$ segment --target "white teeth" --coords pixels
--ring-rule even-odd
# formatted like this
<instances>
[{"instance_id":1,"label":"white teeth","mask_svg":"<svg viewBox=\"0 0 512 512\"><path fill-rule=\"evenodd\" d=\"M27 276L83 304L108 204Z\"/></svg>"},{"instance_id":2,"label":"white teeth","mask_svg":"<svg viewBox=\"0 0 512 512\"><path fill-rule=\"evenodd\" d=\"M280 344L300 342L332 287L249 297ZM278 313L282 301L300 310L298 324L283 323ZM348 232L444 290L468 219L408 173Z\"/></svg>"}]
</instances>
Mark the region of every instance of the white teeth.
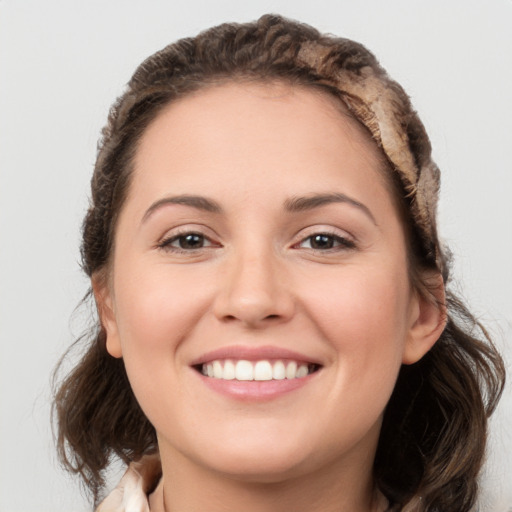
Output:
<instances>
[{"instance_id":1,"label":"white teeth","mask_svg":"<svg viewBox=\"0 0 512 512\"><path fill-rule=\"evenodd\" d=\"M292 379L296 377L297 369L297 363L292 361L291 363L290 361L286 367L286 378L288 379Z\"/></svg>"},{"instance_id":2,"label":"white teeth","mask_svg":"<svg viewBox=\"0 0 512 512\"><path fill-rule=\"evenodd\" d=\"M224 363L223 374L222 378L226 380L231 380L235 379L235 366L233 362L228 360Z\"/></svg>"},{"instance_id":3,"label":"white teeth","mask_svg":"<svg viewBox=\"0 0 512 512\"><path fill-rule=\"evenodd\" d=\"M236 380L245 381L250 381L254 379L253 374L254 374L253 370L253 366L251 362L243 360L239 360L236 364L235 369L235 376Z\"/></svg>"},{"instance_id":4,"label":"white teeth","mask_svg":"<svg viewBox=\"0 0 512 512\"><path fill-rule=\"evenodd\" d=\"M296 378L300 378L304 377L308 375L308 369L307 365L300 365L298 369L296 374Z\"/></svg>"},{"instance_id":5,"label":"white teeth","mask_svg":"<svg viewBox=\"0 0 512 512\"><path fill-rule=\"evenodd\" d=\"M272 366L269 361L258 361L254 367L254 380L265 381L272 380Z\"/></svg>"},{"instance_id":6,"label":"white teeth","mask_svg":"<svg viewBox=\"0 0 512 512\"><path fill-rule=\"evenodd\" d=\"M219 362L221 361L214 361L213 364L213 377L219 379L223 377L223 368L221 363Z\"/></svg>"},{"instance_id":7,"label":"white teeth","mask_svg":"<svg viewBox=\"0 0 512 512\"><path fill-rule=\"evenodd\" d=\"M285 379L286 375L285 364L281 361L277 361L273 366L273 373L272 375L273 379L277 380L281 380Z\"/></svg>"},{"instance_id":8,"label":"white teeth","mask_svg":"<svg viewBox=\"0 0 512 512\"><path fill-rule=\"evenodd\" d=\"M206 376L213 378L227 380L250 381L263 381L304 378L310 373L310 367L306 364L299 364L294 361L285 362L277 360L272 363L267 360L253 361L243 360L239 360L235 362L231 360L216 360L202 365L201 369L201 373Z\"/></svg>"}]
</instances>

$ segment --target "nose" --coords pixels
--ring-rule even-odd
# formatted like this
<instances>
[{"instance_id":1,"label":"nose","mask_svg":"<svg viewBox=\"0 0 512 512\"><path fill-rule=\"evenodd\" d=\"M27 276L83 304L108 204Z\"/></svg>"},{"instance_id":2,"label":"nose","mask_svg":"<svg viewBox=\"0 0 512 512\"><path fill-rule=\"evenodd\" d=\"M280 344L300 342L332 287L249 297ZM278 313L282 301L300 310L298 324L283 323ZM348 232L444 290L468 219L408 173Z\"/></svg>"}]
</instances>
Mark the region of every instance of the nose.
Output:
<instances>
[{"instance_id":1,"label":"nose","mask_svg":"<svg viewBox=\"0 0 512 512\"><path fill-rule=\"evenodd\" d=\"M217 318L224 322L240 322L248 327L257 328L270 324L287 322L293 316L295 309L295 302L288 282L286 269L282 267L287 263L279 262L277 256L268 253L250 254L239 254L226 261L225 269L219 277L219 290L214 303L214 312Z\"/></svg>"}]
</instances>

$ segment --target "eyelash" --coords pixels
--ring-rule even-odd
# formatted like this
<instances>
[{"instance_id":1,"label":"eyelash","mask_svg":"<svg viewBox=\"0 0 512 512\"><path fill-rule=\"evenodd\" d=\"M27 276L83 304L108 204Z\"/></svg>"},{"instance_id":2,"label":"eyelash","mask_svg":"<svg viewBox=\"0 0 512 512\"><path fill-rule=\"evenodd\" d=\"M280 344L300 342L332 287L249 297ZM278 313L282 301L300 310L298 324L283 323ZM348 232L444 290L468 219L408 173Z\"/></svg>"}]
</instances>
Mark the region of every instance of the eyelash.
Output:
<instances>
[{"instance_id":1,"label":"eyelash","mask_svg":"<svg viewBox=\"0 0 512 512\"><path fill-rule=\"evenodd\" d=\"M160 249L171 252L184 254L191 253L212 247L221 247L221 245L215 243L201 232L191 231L184 231L165 238L156 246ZM312 251L326 253L348 250L356 248L356 244L351 240L335 233L322 231L313 233L302 239L291 247L294 249L300 249L302 244L309 240L310 246L304 248ZM205 242L209 245L203 245L196 248L187 248L172 246L173 243L182 241L186 238L191 236L199 237L204 244ZM312 240L316 237L324 237L326 242L333 245L323 249L311 247Z\"/></svg>"},{"instance_id":2,"label":"eyelash","mask_svg":"<svg viewBox=\"0 0 512 512\"><path fill-rule=\"evenodd\" d=\"M203 249L216 246L219 247L220 245L213 242L206 236L203 233L194 231L185 231L176 233L164 239L156 245L160 249L171 252L184 254L197 252ZM181 245L180 241L183 242L186 238L193 236L200 238L203 244L207 241L208 245L195 248L194 247L190 248L177 247L172 245L173 243L177 242Z\"/></svg>"},{"instance_id":3,"label":"eyelash","mask_svg":"<svg viewBox=\"0 0 512 512\"><path fill-rule=\"evenodd\" d=\"M311 246L311 241L316 237L324 237L328 239L334 246L322 249L315 248L310 246L305 249L307 249L324 253L336 252L345 250L354 249L356 248L356 244L348 238L339 235L335 233L322 231L320 232L316 232L309 235L293 246L293 248L298 248L307 241L309 240Z\"/></svg>"}]
</instances>

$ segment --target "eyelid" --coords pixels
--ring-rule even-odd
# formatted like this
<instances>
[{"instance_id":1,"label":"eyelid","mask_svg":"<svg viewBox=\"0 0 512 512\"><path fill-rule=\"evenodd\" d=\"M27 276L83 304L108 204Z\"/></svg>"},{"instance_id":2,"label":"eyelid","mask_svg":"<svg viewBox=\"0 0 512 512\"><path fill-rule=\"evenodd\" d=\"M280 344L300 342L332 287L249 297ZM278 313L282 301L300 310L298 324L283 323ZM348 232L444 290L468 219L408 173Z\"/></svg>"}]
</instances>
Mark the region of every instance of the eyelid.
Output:
<instances>
[{"instance_id":1,"label":"eyelid","mask_svg":"<svg viewBox=\"0 0 512 512\"><path fill-rule=\"evenodd\" d=\"M345 251L357 248L357 241L355 237L346 231L332 226L324 225L315 225L303 229L294 237L294 241L291 245L291 249L302 249L317 253L328 253ZM302 244L316 235L325 235L334 238L337 245L331 248L322 249L310 247L301 247Z\"/></svg>"},{"instance_id":2,"label":"eyelid","mask_svg":"<svg viewBox=\"0 0 512 512\"><path fill-rule=\"evenodd\" d=\"M357 242L357 238L349 232L345 230L331 225L317 224L302 229L294 236L294 240L293 244L300 242L309 237L318 234L324 234L345 239L355 243Z\"/></svg>"},{"instance_id":3,"label":"eyelid","mask_svg":"<svg viewBox=\"0 0 512 512\"><path fill-rule=\"evenodd\" d=\"M322 249L311 247L307 248L312 250L324 252L333 251L343 248L350 249L348 248L353 248L355 244L350 239L335 234L323 232L321 233L315 233L306 237L295 245L300 247L300 246L307 241L314 238L316 236L324 236L332 238L334 242L339 245L332 247L326 249Z\"/></svg>"},{"instance_id":4,"label":"eyelid","mask_svg":"<svg viewBox=\"0 0 512 512\"><path fill-rule=\"evenodd\" d=\"M193 234L201 236L210 243L208 246L195 249L197 251L204 249L208 249L212 247L222 247L222 244L216 241L217 236L211 229L201 225L195 224L187 224L170 229L165 232L165 234L158 239L155 245L156 249L180 251L190 253L194 251L194 249L181 249L177 247L172 247L170 244L181 237L186 235Z\"/></svg>"},{"instance_id":5,"label":"eyelid","mask_svg":"<svg viewBox=\"0 0 512 512\"><path fill-rule=\"evenodd\" d=\"M189 235L198 236L202 238L206 244L206 245L197 249L204 249L202 248L213 246L214 244L208 237L201 233L197 232L183 232L185 233L177 234L173 235L161 241L161 245L169 246L174 247L172 244L175 242L180 240L181 238L189 236ZM193 248L188 250L194 250Z\"/></svg>"}]
</instances>

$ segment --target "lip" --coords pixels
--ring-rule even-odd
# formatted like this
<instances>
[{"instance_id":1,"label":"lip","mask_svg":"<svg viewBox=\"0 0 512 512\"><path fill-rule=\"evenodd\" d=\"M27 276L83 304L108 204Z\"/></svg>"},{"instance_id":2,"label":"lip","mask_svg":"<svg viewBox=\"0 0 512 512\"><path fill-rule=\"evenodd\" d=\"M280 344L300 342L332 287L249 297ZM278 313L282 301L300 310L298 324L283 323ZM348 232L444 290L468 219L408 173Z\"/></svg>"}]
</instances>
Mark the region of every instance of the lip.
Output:
<instances>
[{"instance_id":1,"label":"lip","mask_svg":"<svg viewBox=\"0 0 512 512\"><path fill-rule=\"evenodd\" d=\"M207 387L215 392L235 400L247 402L262 402L272 400L289 394L289 393L302 388L312 381L320 371L318 371L301 378L264 381L241 381L217 379L204 376L198 372L195 372L197 376Z\"/></svg>"},{"instance_id":2,"label":"lip","mask_svg":"<svg viewBox=\"0 0 512 512\"><path fill-rule=\"evenodd\" d=\"M314 380L321 371L323 364L319 359L302 353L283 348L272 346L260 346L256 347L237 345L220 348L203 354L191 361L190 365L197 377L210 389L231 399L248 402L259 402L268 401L288 394L305 386ZM302 378L262 381L240 381L211 378L203 375L197 370L198 366L217 360L224 359L256 361L261 360L292 360L300 363L317 365L320 369Z\"/></svg>"},{"instance_id":3,"label":"lip","mask_svg":"<svg viewBox=\"0 0 512 512\"><path fill-rule=\"evenodd\" d=\"M217 349L203 354L191 361L190 366L196 366L216 360L228 359L253 361L264 360L293 360L299 363L310 364L314 364L323 367L323 363L317 358L301 353L287 349L274 346L256 346L234 345Z\"/></svg>"}]
</instances>

